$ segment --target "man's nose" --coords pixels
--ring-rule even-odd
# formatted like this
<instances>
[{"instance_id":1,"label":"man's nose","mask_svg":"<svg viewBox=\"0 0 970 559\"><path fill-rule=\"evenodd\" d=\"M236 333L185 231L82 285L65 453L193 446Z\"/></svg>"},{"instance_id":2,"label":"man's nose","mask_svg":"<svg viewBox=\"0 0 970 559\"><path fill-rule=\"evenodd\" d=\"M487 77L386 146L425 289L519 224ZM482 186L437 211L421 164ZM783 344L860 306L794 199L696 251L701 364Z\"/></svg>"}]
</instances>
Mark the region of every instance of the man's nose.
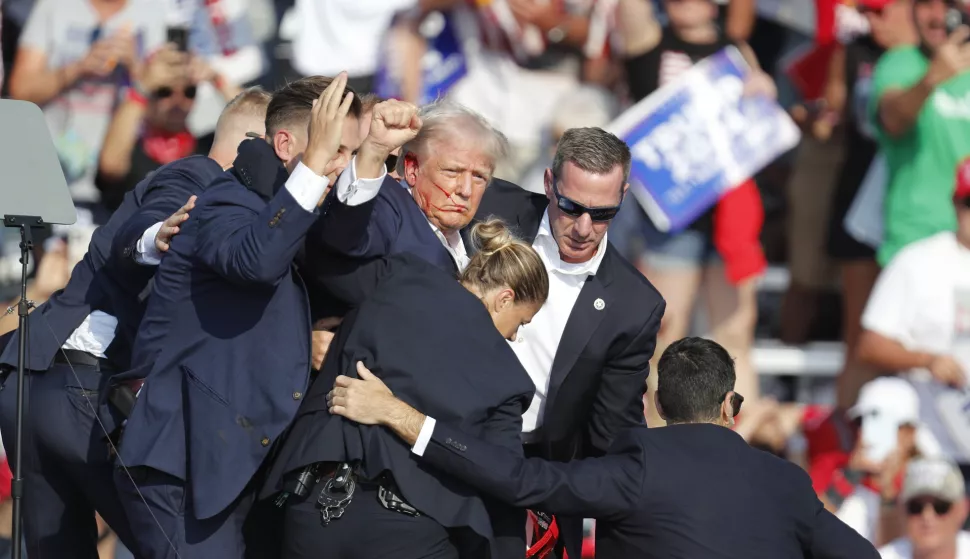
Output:
<instances>
[{"instance_id":1,"label":"man's nose","mask_svg":"<svg viewBox=\"0 0 970 559\"><path fill-rule=\"evenodd\" d=\"M458 179L454 195L467 199L471 198L474 179L470 173L462 173Z\"/></svg>"},{"instance_id":2,"label":"man's nose","mask_svg":"<svg viewBox=\"0 0 970 559\"><path fill-rule=\"evenodd\" d=\"M575 231L579 236L586 237L592 233L592 228L593 224L590 216L587 212L576 218L574 227Z\"/></svg>"}]
</instances>

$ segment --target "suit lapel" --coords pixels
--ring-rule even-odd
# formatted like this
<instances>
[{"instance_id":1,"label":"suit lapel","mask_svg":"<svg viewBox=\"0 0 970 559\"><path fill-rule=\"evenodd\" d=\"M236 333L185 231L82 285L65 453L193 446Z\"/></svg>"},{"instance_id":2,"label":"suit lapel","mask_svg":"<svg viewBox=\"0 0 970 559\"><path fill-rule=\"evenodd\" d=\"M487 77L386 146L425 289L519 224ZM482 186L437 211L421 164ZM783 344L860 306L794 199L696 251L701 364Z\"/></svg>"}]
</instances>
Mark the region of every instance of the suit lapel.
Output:
<instances>
[{"instance_id":1,"label":"suit lapel","mask_svg":"<svg viewBox=\"0 0 970 559\"><path fill-rule=\"evenodd\" d=\"M611 305L619 303L612 299L608 287L612 280L612 247L607 244L606 253L595 276L587 278L569 316L555 355L550 375L550 383L548 395L548 403L544 413L548 414L552 411L558 391L565 379L573 368L595 332L609 312Z\"/></svg>"},{"instance_id":2,"label":"suit lapel","mask_svg":"<svg viewBox=\"0 0 970 559\"><path fill-rule=\"evenodd\" d=\"M595 275L587 279L571 312L556 352L551 370L548 402L554 402L559 388L585 348L591 337L606 315L606 308L612 303L608 299L608 294L602 283ZM603 301L606 305L601 309L597 309L597 301ZM547 413L552 408L548 406Z\"/></svg>"}]
</instances>

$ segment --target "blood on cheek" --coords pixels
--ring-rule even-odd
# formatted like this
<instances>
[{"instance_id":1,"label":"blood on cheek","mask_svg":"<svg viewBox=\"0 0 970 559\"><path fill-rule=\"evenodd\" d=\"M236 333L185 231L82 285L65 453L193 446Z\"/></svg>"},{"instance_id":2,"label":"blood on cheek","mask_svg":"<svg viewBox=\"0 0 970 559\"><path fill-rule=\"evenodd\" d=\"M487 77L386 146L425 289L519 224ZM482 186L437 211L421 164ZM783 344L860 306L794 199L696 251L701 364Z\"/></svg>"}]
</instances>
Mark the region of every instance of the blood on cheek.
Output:
<instances>
[{"instance_id":1,"label":"blood on cheek","mask_svg":"<svg viewBox=\"0 0 970 559\"><path fill-rule=\"evenodd\" d=\"M463 205L456 202L453 198L453 193L448 192L448 191L440 186L434 180L430 180L431 184L437 189L443 193L455 206L463 207ZM427 206L435 209L439 211L445 211L441 207L434 205L431 201L430 196L426 201Z\"/></svg>"}]
</instances>

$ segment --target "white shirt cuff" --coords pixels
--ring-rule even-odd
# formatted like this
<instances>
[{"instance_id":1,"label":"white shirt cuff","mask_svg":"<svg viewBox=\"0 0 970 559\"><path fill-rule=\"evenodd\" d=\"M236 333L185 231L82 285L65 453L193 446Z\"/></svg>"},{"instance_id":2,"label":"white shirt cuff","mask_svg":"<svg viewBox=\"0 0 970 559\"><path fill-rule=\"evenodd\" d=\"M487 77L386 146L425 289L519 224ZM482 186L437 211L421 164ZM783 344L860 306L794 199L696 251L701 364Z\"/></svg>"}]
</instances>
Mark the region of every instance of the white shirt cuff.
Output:
<instances>
[{"instance_id":1,"label":"white shirt cuff","mask_svg":"<svg viewBox=\"0 0 970 559\"><path fill-rule=\"evenodd\" d=\"M313 212L317 207L320 200L323 196L329 183L329 178L318 176L300 161L287 180L284 186L303 209L309 212Z\"/></svg>"},{"instance_id":2,"label":"white shirt cuff","mask_svg":"<svg viewBox=\"0 0 970 559\"><path fill-rule=\"evenodd\" d=\"M134 256L136 263L148 266L156 266L160 264L162 253L157 248L155 244L155 238L162 226L164 222L159 222L146 230L136 244Z\"/></svg>"},{"instance_id":3,"label":"white shirt cuff","mask_svg":"<svg viewBox=\"0 0 970 559\"><path fill-rule=\"evenodd\" d=\"M366 179L358 179L356 171L356 157L355 155L350 164L338 178L336 185L338 200L344 204L350 206L356 206L361 205L375 198L387 174L386 169L382 172L381 177Z\"/></svg>"},{"instance_id":4,"label":"white shirt cuff","mask_svg":"<svg viewBox=\"0 0 970 559\"><path fill-rule=\"evenodd\" d=\"M415 454L422 457L431 439L435 425L435 419L427 415L414 445L411 450Z\"/></svg>"}]
</instances>

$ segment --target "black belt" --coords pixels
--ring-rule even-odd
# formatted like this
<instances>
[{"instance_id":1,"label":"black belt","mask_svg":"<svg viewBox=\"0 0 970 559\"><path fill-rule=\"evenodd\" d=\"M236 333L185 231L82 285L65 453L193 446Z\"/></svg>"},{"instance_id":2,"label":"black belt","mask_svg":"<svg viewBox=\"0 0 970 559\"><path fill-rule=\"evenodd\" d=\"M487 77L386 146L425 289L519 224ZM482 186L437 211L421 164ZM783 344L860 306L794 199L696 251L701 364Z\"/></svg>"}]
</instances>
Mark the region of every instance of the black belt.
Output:
<instances>
[{"instance_id":1,"label":"black belt","mask_svg":"<svg viewBox=\"0 0 970 559\"><path fill-rule=\"evenodd\" d=\"M92 367L99 371L105 371L110 372L115 370L111 363L106 359L97 357L85 351L66 349L60 349L55 355L54 362L62 364L87 366Z\"/></svg>"}]
</instances>

